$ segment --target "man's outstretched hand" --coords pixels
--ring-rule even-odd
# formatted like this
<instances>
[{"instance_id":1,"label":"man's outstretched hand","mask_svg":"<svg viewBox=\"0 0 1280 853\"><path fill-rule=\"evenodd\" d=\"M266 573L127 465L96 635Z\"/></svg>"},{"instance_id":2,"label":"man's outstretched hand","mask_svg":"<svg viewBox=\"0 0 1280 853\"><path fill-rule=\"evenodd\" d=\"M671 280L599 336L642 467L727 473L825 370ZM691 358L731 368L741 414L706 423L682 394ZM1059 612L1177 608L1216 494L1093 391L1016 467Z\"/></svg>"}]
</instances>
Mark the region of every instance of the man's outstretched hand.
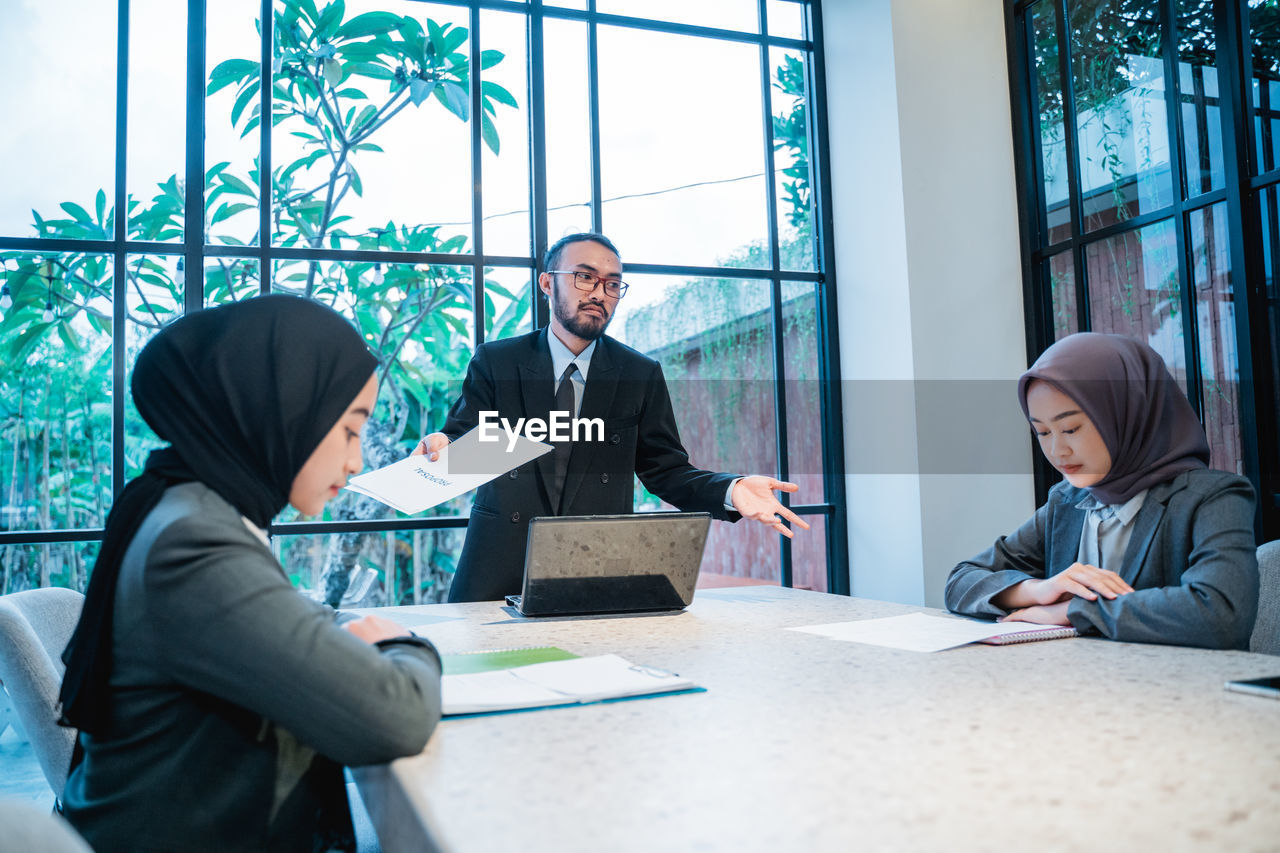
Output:
<instances>
[{"instance_id":1,"label":"man's outstretched hand","mask_svg":"<svg viewBox=\"0 0 1280 853\"><path fill-rule=\"evenodd\" d=\"M411 455L427 455L430 461L436 461L438 458L438 453L451 442L445 434L436 432L423 437Z\"/></svg>"},{"instance_id":2,"label":"man's outstretched hand","mask_svg":"<svg viewBox=\"0 0 1280 853\"><path fill-rule=\"evenodd\" d=\"M771 527L788 538L793 538L792 530L783 523L784 519L808 531L810 526L788 508L782 505L772 493L776 490L791 493L798 491L798 485L759 475L745 477L736 482L732 488L731 501L736 510L745 518L753 519Z\"/></svg>"}]
</instances>

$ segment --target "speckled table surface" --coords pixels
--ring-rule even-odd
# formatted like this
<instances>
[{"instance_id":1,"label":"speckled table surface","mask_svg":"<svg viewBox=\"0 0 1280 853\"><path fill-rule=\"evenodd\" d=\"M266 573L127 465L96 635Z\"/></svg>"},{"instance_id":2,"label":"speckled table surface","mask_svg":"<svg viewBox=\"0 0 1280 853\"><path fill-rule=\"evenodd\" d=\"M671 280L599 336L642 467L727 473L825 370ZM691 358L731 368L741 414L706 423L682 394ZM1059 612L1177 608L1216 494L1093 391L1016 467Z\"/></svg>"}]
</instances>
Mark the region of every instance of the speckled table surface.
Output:
<instances>
[{"instance_id":1,"label":"speckled table surface","mask_svg":"<svg viewBox=\"0 0 1280 853\"><path fill-rule=\"evenodd\" d=\"M647 851L1042 850L1280 850L1280 701L1223 691L1224 680L1280 674L1280 657L1073 639L999 647L978 645L928 655L837 641L784 628L908 613L922 608L770 587L703 590L683 614L618 618L521 620L497 602L379 610L382 615L420 628L445 652L551 644L582 655L612 652L691 677L708 692L633 701L443 721L422 754L355 773L386 851L425 849L424 833L449 850Z\"/></svg>"}]
</instances>

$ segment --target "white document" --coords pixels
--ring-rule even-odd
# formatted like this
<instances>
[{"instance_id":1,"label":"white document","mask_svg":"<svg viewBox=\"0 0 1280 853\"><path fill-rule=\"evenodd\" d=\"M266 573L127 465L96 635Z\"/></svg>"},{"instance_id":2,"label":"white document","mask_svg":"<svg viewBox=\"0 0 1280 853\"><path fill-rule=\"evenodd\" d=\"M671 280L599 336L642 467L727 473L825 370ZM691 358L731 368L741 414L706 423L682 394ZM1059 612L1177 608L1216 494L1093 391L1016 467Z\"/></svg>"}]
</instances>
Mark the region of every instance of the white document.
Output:
<instances>
[{"instance_id":1,"label":"white document","mask_svg":"<svg viewBox=\"0 0 1280 853\"><path fill-rule=\"evenodd\" d=\"M551 451L552 445L533 441L521 435L512 440L503 434L498 442L479 442L478 431L474 428L441 451L436 461L430 461L426 455L411 456L380 469L351 478L345 488L372 497L405 514L416 514L477 488L487 482Z\"/></svg>"},{"instance_id":2,"label":"white document","mask_svg":"<svg viewBox=\"0 0 1280 853\"><path fill-rule=\"evenodd\" d=\"M590 702L688 689L697 686L690 680L662 670L635 665L616 655L609 654L535 664L503 670L442 676L442 702L444 716Z\"/></svg>"},{"instance_id":3,"label":"white document","mask_svg":"<svg viewBox=\"0 0 1280 853\"><path fill-rule=\"evenodd\" d=\"M900 616L791 628L791 630L815 634L842 641L855 642L920 652L934 652L972 643L991 637L1023 631L1045 629L1044 625L1026 622L1005 622L997 623L959 618L941 617L919 612Z\"/></svg>"}]
</instances>

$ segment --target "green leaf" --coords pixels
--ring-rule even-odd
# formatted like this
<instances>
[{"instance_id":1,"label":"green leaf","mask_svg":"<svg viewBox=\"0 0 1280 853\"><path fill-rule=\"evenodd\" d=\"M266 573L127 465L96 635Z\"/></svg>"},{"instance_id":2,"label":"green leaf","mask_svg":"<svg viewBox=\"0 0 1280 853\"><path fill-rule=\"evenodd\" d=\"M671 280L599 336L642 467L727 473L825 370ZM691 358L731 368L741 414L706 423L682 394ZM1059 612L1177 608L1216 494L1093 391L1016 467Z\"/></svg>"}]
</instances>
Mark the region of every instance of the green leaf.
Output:
<instances>
[{"instance_id":1,"label":"green leaf","mask_svg":"<svg viewBox=\"0 0 1280 853\"><path fill-rule=\"evenodd\" d=\"M495 50L483 50L480 55L481 65L481 69L488 69L495 66L505 58L505 54L501 51Z\"/></svg>"},{"instance_id":2,"label":"green leaf","mask_svg":"<svg viewBox=\"0 0 1280 853\"><path fill-rule=\"evenodd\" d=\"M218 177L227 186L229 191L248 196L257 199L257 192L245 182L231 174L224 174Z\"/></svg>"},{"instance_id":3,"label":"green leaf","mask_svg":"<svg viewBox=\"0 0 1280 853\"><path fill-rule=\"evenodd\" d=\"M469 94L465 88L451 81L445 80L440 87L443 91L443 97L437 92L437 98L453 113L464 122L469 121L470 103Z\"/></svg>"},{"instance_id":4,"label":"green leaf","mask_svg":"<svg viewBox=\"0 0 1280 853\"><path fill-rule=\"evenodd\" d=\"M430 393L425 385L407 371L402 371L399 376L399 380L401 384L411 397L422 406L430 406Z\"/></svg>"},{"instance_id":5,"label":"green leaf","mask_svg":"<svg viewBox=\"0 0 1280 853\"><path fill-rule=\"evenodd\" d=\"M210 95L224 87L247 77L257 77L260 70L259 62L246 59L229 59L216 66L210 74L206 94Z\"/></svg>"},{"instance_id":6,"label":"green leaf","mask_svg":"<svg viewBox=\"0 0 1280 853\"><path fill-rule=\"evenodd\" d=\"M393 71L380 65L368 62L349 62L346 66L351 75L389 81L394 80L395 76Z\"/></svg>"},{"instance_id":7,"label":"green leaf","mask_svg":"<svg viewBox=\"0 0 1280 853\"><path fill-rule=\"evenodd\" d=\"M328 40L337 28L345 14L345 0L336 0L324 9L317 24L314 35L317 40Z\"/></svg>"},{"instance_id":8,"label":"green leaf","mask_svg":"<svg viewBox=\"0 0 1280 853\"><path fill-rule=\"evenodd\" d=\"M233 105L231 112L231 121L233 126L239 123L240 117L245 108L259 91L256 86L246 86L237 97Z\"/></svg>"},{"instance_id":9,"label":"green leaf","mask_svg":"<svg viewBox=\"0 0 1280 853\"><path fill-rule=\"evenodd\" d=\"M441 245L438 250L442 253L455 253L463 251L466 245L466 235L456 235Z\"/></svg>"},{"instance_id":10,"label":"green leaf","mask_svg":"<svg viewBox=\"0 0 1280 853\"><path fill-rule=\"evenodd\" d=\"M369 122L377 113L377 108L371 104L365 107L356 118L354 122L350 125L352 132L357 131Z\"/></svg>"},{"instance_id":11,"label":"green leaf","mask_svg":"<svg viewBox=\"0 0 1280 853\"><path fill-rule=\"evenodd\" d=\"M106 199L104 190L99 189L95 197L96 219L97 223L102 223L105 218Z\"/></svg>"},{"instance_id":12,"label":"green leaf","mask_svg":"<svg viewBox=\"0 0 1280 853\"><path fill-rule=\"evenodd\" d=\"M416 77L409 81L410 99L414 106L420 106L432 93L437 87L436 81L427 81Z\"/></svg>"},{"instance_id":13,"label":"green leaf","mask_svg":"<svg viewBox=\"0 0 1280 853\"><path fill-rule=\"evenodd\" d=\"M326 82L332 87L337 87L342 81L344 76L341 62L332 58L328 58L323 61L323 71Z\"/></svg>"},{"instance_id":14,"label":"green leaf","mask_svg":"<svg viewBox=\"0 0 1280 853\"><path fill-rule=\"evenodd\" d=\"M513 293L498 282L491 279L486 279L484 283L484 288L486 293L491 292L496 294L508 300L515 300L516 298Z\"/></svg>"},{"instance_id":15,"label":"green leaf","mask_svg":"<svg viewBox=\"0 0 1280 853\"><path fill-rule=\"evenodd\" d=\"M447 22L443 28L442 26L432 19L427 18L427 33L430 40L437 49L437 53L440 52L438 48L443 39L446 29L450 26Z\"/></svg>"},{"instance_id":16,"label":"green leaf","mask_svg":"<svg viewBox=\"0 0 1280 853\"><path fill-rule=\"evenodd\" d=\"M452 53L460 47L467 39L469 34L468 29L461 27L454 27L451 29L447 28L437 47L438 54L442 56L446 56Z\"/></svg>"},{"instance_id":17,"label":"green leaf","mask_svg":"<svg viewBox=\"0 0 1280 853\"><path fill-rule=\"evenodd\" d=\"M481 113L481 132L483 141L495 155L499 154L500 144L497 130L488 114Z\"/></svg>"},{"instance_id":18,"label":"green leaf","mask_svg":"<svg viewBox=\"0 0 1280 853\"><path fill-rule=\"evenodd\" d=\"M306 15L310 22L314 25L319 22L320 14L315 4L314 0L295 0L296 6L299 12Z\"/></svg>"},{"instance_id":19,"label":"green leaf","mask_svg":"<svg viewBox=\"0 0 1280 853\"><path fill-rule=\"evenodd\" d=\"M400 31L410 58L421 61L425 58L426 48L425 37L421 26L413 17L405 16L402 20Z\"/></svg>"},{"instance_id":20,"label":"green leaf","mask_svg":"<svg viewBox=\"0 0 1280 853\"><path fill-rule=\"evenodd\" d=\"M227 219L244 210L257 210L257 205L252 203L224 203L213 216L210 221L210 225L216 224Z\"/></svg>"},{"instance_id":21,"label":"green leaf","mask_svg":"<svg viewBox=\"0 0 1280 853\"><path fill-rule=\"evenodd\" d=\"M92 219L84 208L73 202L64 202L59 205L63 210L72 215L77 222L86 223L93 223Z\"/></svg>"},{"instance_id":22,"label":"green leaf","mask_svg":"<svg viewBox=\"0 0 1280 853\"><path fill-rule=\"evenodd\" d=\"M390 39L380 38L371 41L361 42L351 42L338 47L337 52L345 61L371 61L384 62L389 61L392 52Z\"/></svg>"},{"instance_id":23,"label":"green leaf","mask_svg":"<svg viewBox=\"0 0 1280 853\"><path fill-rule=\"evenodd\" d=\"M351 87L340 90L336 93L338 97L356 100L368 100L368 96L361 90ZM349 66L344 64L344 69L350 74Z\"/></svg>"},{"instance_id":24,"label":"green leaf","mask_svg":"<svg viewBox=\"0 0 1280 853\"><path fill-rule=\"evenodd\" d=\"M360 38L392 31L398 28L402 22L400 16L391 12L381 11L362 13L343 24L335 33L335 39L351 39Z\"/></svg>"},{"instance_id":25,"label":"green leaf","mask_svg":"<svg viewBox=\"0 0 1280 853\"><path fill-rule=\"evenodd\" d=\"M24 362L28 353L40 340L44 335L48 326L42 323L32 323L19 335L11 343L7 363L16 365Z\"/></svg>"},{"instance_id":26,"label":"green leaf","mask_svg":"<svg viewBox=\"0 0 1280 853\"><path fill-rule=\"evenodd\" d=\"M313 165L316 161L325 156L327 152L323 148L312 151L310 154L296 160L283 170L275 183L280 184L285 182L296 170L308 168Z\"/></svg>"},{"instance_id":27,"label":"green leaf","mask_svg":"<svg viewBox=\"0 0 1280 853\"><path fill-rule=\"evenodd\" d=\"M362 197L363 193L363 189L362 182L357 171L353 168L348 168L348 174L350 178L352 189L356 195Z\"/></svg>"},{"instance_id":28,"label":"green leaf","mask_svg":"<svg viewBox=\"0 0 1280 853\"><path fill-rule=\"evenodd\" d=\"M490 99L514 108L518 108L518 103L508 90L501 86L490 81L483 81L481 85L483 97Z\"/></svg>"}]
</instances>

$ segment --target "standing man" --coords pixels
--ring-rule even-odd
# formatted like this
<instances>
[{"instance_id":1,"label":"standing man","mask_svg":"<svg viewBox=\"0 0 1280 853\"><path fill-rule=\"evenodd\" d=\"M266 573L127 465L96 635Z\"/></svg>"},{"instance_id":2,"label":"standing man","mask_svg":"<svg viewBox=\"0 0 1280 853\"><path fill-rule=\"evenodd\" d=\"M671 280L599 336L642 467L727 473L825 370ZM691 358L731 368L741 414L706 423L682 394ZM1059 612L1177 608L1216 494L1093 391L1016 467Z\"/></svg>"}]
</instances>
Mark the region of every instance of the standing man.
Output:
<instances>
[{"instance_id":1,"label":"standing man","mask_svg":"<svg viewBox=\"0 0 1280 853\"><path fill-rule=\"evenodd\" d=\"M550 326L530 334L482 344L472 357L460 396L451 409L442 431L425 436L413 453L432 455L478 425L483 412L515 422L517 418L540 418L547 422L552 411L604 421L603 439L556 443L555 450L482 486L477 492L449 598L450 602L492 600L520 592L529 520L540 515L626 514L633 510L632 474L654 494L684 511L705 511L722 520L754 519L792 537L782 518L807 530L810 526L777 500L772 490L795 492L798 486L763 476L741 477L694 468L681 442L660 364L604 334L626 290L619 253L606 236L580 232L561 238L548 250L537 282L553 308Z\"/></svg>"}]
</instances>

